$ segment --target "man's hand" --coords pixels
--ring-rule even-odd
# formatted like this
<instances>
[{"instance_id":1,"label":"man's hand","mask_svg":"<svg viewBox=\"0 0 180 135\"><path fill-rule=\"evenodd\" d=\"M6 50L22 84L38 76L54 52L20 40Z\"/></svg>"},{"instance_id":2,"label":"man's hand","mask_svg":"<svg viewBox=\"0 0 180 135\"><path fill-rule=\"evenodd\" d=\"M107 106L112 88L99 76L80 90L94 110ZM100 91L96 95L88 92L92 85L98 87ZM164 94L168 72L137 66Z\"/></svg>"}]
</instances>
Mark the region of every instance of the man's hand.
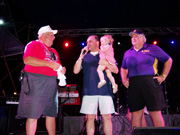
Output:
<instances>
[{"instance_id":1,"label":"man's hand","mask_svg":"<svg viewBox=\"0 0 180 135\"><path fill-rule=\"evenodd\" d=\"M87 47L86 45L81 51L81 53L79 58L83 59L86 54L88 53L89 49L88 45Z\"/></svg>"},{"instance_id":2,"label":"man's hand","mask_svg":"<svg viewBox=\"0 0 180 135\"><path fill-rule=\"evenodd\" d=\"M48 67L49 67L55 70L55 71L59 68L60 64L56 62L49 62Z\"/></svg>"},{"instance_id":3,"label":"man's hand","mask_svg":"<svg viewBox=\"0 0 180 135\"><path fill-rule=\"evenodd\" d=\"M119 71L117 66L115 65L110 64L106 59L103 59L99 61L99 65L102 65L106 67L113 73L117 74Z\"/></svg>"},{"instance_id":4,"label":"man's hand","mask_svg":"<svg viewBox=\"0 0 180 135\"><path fill-rule=\"evenodd\" d=\"M99 65L101 65L108 66L109 64L107 60L105 59L103 59L99 61Z\"/></svg>"},{"instance_id":5,"label":"man's hand","mask_svg":"<svg viewBox=\"0 0 180 135\"><path fill-rule=\"evenodd\" d=\"M129 79L127 79L123 81L123 85L128 89L129 85Z\"/></svg>"},{"instance_id":6,"label":"man's hand","mask_svg":"<svg viewBox=\"0 0 180 135\"><path fill-rule=\"evenodd\" d=\"M61 73L64 74L66 73L66 68L64 67L62 67Z\"/></svg>"},{"instance_id":7,"label":"man's hand","mask_svg":"<svg viewBox=\"0 0 180 135\"><path fill-rule=\"evenodd\" d=\"M157 80L159 83L160 84L167 78L165 77L164 77L160 75L158 76L153 77L153 79L157 79Z\"/></svg>"}]
</instances>

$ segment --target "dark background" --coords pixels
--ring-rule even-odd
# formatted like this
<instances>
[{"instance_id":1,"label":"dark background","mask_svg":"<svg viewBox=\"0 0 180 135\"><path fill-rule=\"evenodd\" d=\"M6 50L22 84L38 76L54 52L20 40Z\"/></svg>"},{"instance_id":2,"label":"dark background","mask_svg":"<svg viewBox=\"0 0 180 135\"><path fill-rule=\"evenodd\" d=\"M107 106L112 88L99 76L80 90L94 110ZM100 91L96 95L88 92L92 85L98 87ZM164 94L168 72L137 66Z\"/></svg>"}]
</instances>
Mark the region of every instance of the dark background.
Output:
<instances>
[{"instance_id":1,"label":"dark background","mask_svg":"<svg viewBox=\"0 0 180 135\"><path fill-rule=\"evenodd\" d=\"M72 30L77 29L81 30L86 29L113 28L155 28L164 28L175 27L180 29L180 2L171 0L156 0L146 1L142 0L134 1L128 0L124 1L116 0L98 0L94 1L90 0L52 0L47 2L40 0L0 0L0 15L6 22L5 26L0 26L6 29L19 41L25 46L29 41L37 39L37 32L40 27L46 25L50 25L53 29L62 30ZM179 63L180 63L179 57L180 53L180 37L179 32L175 32L167 34L153 32L147 35L147 43L151 43L155 40L158 40L158 45L172 57L173 61L173 65L170 73L165 83L162 84L163 90L167 90L168 105L169 103L171 113L179 113L180 103L180 75L179 71L180 67ZM58 51L62 65L66 67L67 71L66 75L68 84L77 84L77 88L81 94L82 82L82 73L76 75L72 72L74 63L76 62L82 48L81 42L86 42L87 36L93 34L91 32L85 35L79 35L71 36L67 34L65 36L58 34L56 36L53 47ZM8 56L3 59L3 57L0 58L0 79L3 85L2 86L6 93L6 95L12 95L16 88L18 94L20 91L20 83L19 78L20 72L23 66L22 63L22 58L23 54ZM124 52L131 47L130 37L127 35L129 31L124 35L116 33L112 34L115 40L114 43L115 57L120 68ZM126 106L126 90L121 82L120 74L118 73L117 75L113 74L119 87L118 93L114 95L115 97L115 105L118 96L120 99L119 105ZM64 47L65 41L68 41L70 45L68 48ZM11 73L12 81L9 75L6 62ZM162 65L160 62L159 67L159 73L161 73ZM169 40L175 40L175 44L171 45ZM103 34L99 32L98 36L101 37ZM119 41L121 44L117 45Z\"/></svg>"}]
</instances>

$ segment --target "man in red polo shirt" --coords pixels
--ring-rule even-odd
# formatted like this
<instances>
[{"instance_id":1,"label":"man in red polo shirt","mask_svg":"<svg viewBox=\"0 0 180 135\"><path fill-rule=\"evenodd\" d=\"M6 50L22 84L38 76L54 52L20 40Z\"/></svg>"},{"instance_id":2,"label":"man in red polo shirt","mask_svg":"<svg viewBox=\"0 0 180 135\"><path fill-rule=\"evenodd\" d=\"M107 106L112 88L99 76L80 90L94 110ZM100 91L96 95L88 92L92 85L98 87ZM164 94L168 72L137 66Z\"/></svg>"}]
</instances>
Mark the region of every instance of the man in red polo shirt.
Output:
<instances>
[{"instance_id":1,"label":"man in red polo shirt","mask_svg":"<svg viewBox=\"0 0 180 135\"><path fill-rule=\"evenodd\" d=\"M46 127L49 135L55 135L56 129L56 125L55 118L57 115L58 106L57 97L57 72L56 70L61 66L58 53L57 54L56 50L51 47L55 38L54 34L56 34L58 30L52 30L49 26L45 26L40 28L38 32L38 36L39 40L36 40L31 42L26 45L23 58L25 65L24 69L25 73L24 79L23 79L20 97L17 115L16 117L19 118L27 118L26 125L26 134L29 135L34 135L36 131L37 123L37 121L41 116L42 115L46 116ZM65 74L66 70L63 66L60 73Z\"/></svg>"}]
</instances>

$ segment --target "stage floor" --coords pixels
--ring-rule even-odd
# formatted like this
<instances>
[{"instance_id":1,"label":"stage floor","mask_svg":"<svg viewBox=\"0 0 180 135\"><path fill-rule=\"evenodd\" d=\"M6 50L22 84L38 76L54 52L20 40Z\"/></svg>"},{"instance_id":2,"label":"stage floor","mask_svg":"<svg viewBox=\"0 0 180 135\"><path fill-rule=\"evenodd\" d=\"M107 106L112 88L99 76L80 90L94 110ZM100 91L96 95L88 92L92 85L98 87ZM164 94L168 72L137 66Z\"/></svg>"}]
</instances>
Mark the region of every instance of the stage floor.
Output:
<instances>
[{"instance_id":1,"label":"stage floor","mask_svg":"<svg viewBox=\"0 0 180 135\"><path fill-rule=\"evenodd\" d=\"M85 116L62 116L61 114L62 118L61 116L62 119L57 118L57 131L58 129L57 135L85 135ZM7 134L2 134L2 129L7 130L8 132L8 134L15 135L25 135L25 119L19 120L15 119L11 120L8 119L8 117L0 117L0 133L1 135L5 135ZM113 135L132 135L131 130L131 125L126 116L124 115L114 115L112 116L113 130ZM180 114L171 114L167 115L163 115L165 122L166 127L171 127L171 128L175 127L179 127L180 129ZM37 135L47 135L47 132L45 126L45 118L41 118L38 122ZM98 135L104 135L103 128L103 121L101 116L98 116L96 123L97 130L99 134L95 134ZM145 116L147 123L147 127L152 127L153 125L152 121L149 115L145 115Z\"/></svg>"},{"instance_id":2,"label":"stage floor","mask_svg":"<svg viewBox=\"0 0 180 135\"><path fill-rule=\"evenodd\" d=\"M84 135L83 132L84 127L85 117L81 116L68 116L63 118L64 122L63 123L63 134L61 135ZM131 125L126 116L118 115L114 115L113 117L112 115L113 131L113 135L132 135L131 130ZM165 122L166 127L180 127L180 114L173 114L169 115L163 115ZM99 127L99 135L103 135L103 125L102 117L100 116L98 117ZM152 121L149 115L145 115L145 118L147 122L147 126L150 127L154 126L153 125Z\"/></svg>"}]
</instances>

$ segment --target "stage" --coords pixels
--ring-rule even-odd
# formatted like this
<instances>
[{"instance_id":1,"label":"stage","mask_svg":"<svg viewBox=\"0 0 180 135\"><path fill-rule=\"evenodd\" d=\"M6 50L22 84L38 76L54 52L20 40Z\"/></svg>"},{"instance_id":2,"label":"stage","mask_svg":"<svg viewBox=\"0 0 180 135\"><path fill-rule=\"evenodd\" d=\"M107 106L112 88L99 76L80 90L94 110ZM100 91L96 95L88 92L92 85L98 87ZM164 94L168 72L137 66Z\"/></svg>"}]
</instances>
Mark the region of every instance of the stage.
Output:
<instances>
[{"instance_id":1,"label":"stage","mask_svg":"<svg viewBox=\"0 0 180 135\"><path fill-rule=\"evenodd\" d=\"M85 117L83 116L64 116L63 119L62 124L61 121L57 121L57 135L85 135L85 126L84 128L85 122ZM118 115L114 115L112 116L113 130L113 135L132 135L131 130L131 125L126 116ZM6 117L2 117L0 118L0 122L1 128L0 126L1 131L4 126L4 130L5 128L6 123L7 125L6 130L8 130L8 134L21 135L25 135L25 119L23 120L15 120L11 121L7 118ZM171 128L180 127L180 114L171 114L169 115L163 115L165 122L166 128ZM44 120L42 117L38 122L37 135L46 135L47 133L44 124ZM96 122L97 127L100 127L97 129L99 130L95 129L100 133L95 135L104 135L103 128L103 121L101 116L98 116L98 120ZM152 127L152 122L150 117L147 115L145 116L147 122L147 126L150 127ZM11 132L14 131L16 132Z\"/></svg>"},{"instance_id":2,"label":"stage","mask_svg":"<svg viewBox=\"0 0 180 135\"><path fill-rule=\"evenodd\" d=\"M85 117L81 116L67 116L62 119L64 119L63 128L63 134L61 135L85 135L80 133L84 127ZM125 115L114 115L112 116L113 130L113 135L131 135L131 125L129 121L128 120ZM163 115L165 122L166 127L180 127L180 114L173 114L167 115ZM100 121L99 129L100 135L103 135L103 123L102 118L100 115L98 118L99 123ZM145 115L146 121L147 121L147 125L148 127L152 127L153 124L151 119L149 115Z\"/></svg>"},{"instance_id":3,"label":"stage","mask_svg":"<svg viewBox=\"0 0 180 135\"><path fill-rule=\"evenodd\" d=\"M72 108L66 106L62 108L59 108L59 112L57 117L56 120L56 129L57 135L85 135L85 126L84 126L86 121L85 116L81 115L78 110L79 110L80 106L75 106ZM11 105L7 106L1 106L0 109L0 131L1 135L11 134L18 135L25 135L25 125L26 119L15 119L15 118L17 111L17 105ZM125 113L121 113L121 114L112 115L113 131L113 135L131 135L131 125L127 118ZM180 114L163 114L163 115L165 122L165 128L172 128L179 127L180 129ZM45 117L41 117L38 121L37 131L37 135L47 135L47 132L45 126ZM103 121L101 116L99 114L96 121L95 120L96 126L96 130L98 134L94 134L97 135L104 135L103 130ZM147 122L147 127L153 127L153 124L151 119L149 115L145 115L145 118ZM167 134L162 134L165 135Z\"/></svg>"}]
</instances>

